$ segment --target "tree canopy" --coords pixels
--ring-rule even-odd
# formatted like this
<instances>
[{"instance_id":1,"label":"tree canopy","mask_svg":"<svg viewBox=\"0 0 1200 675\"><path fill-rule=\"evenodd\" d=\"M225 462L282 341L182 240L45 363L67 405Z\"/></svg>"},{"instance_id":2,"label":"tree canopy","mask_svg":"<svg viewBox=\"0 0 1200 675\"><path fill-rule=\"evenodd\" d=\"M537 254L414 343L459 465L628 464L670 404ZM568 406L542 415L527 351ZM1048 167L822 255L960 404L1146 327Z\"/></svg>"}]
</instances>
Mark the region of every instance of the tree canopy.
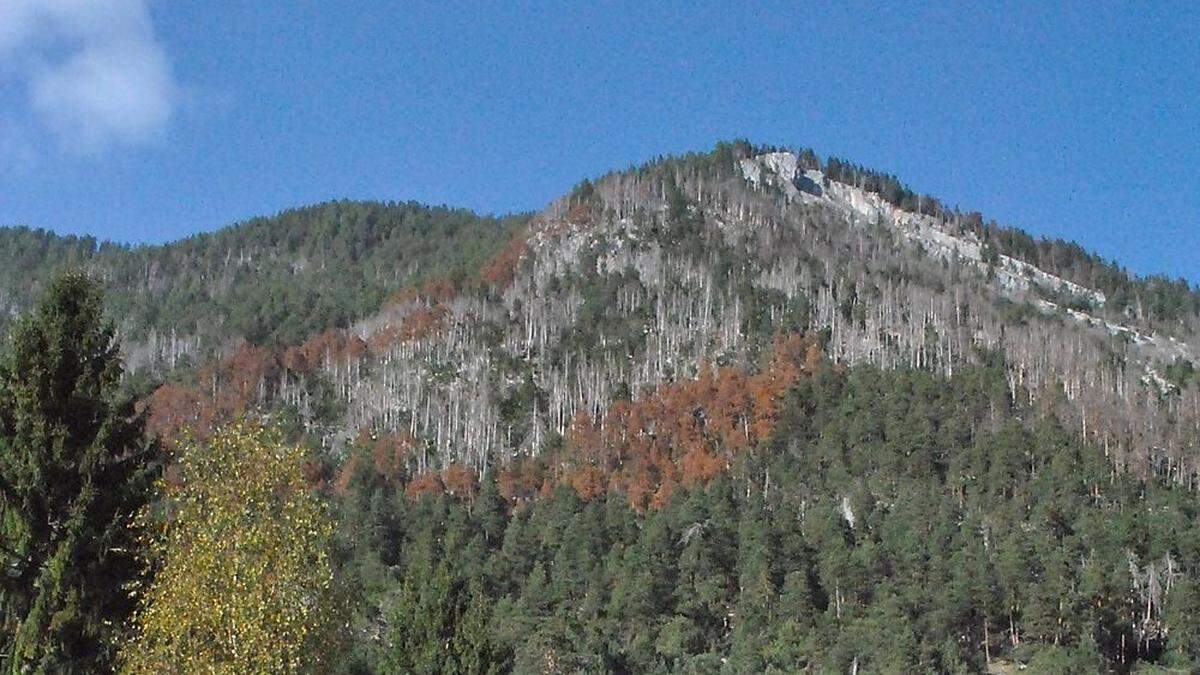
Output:
<instances>
[{"instance_id":1,"label":"tree canopy","mask_svg":"<svg viewBox=\"0 0 1200 675\"><path fill-rule=\"evenodd\" d=\"M35 309L16 325L9 348L0 364L0 562L0 657L13 672L97 672L110 667L116 635L132 607L124 587L137 578L134 543L128 523L148 494L152 453L142 436L142 421L118 392L122 369L111 323L104 319L99 287L82 273L68 273L55 279Z\"/></svg>"},{"instance_id":2,"label":"tree canopy","mask_svg":"<svg viewBox=\"0 0 1200 675\"><path fill-rule=\"evenodd\" d=\"M306 451L283 442L278 432L249 423L239 423L219 430L204 442L185 443L177 452L177 460L156 484L162 502L141 514L148 561L154 573L152 582L139 593L140 604L134 619L134 635L121 652L122 671L132 673L202 672L223 673L279 673L324 672L336 659L341 626L328 542L334 524L323 503L306 482L303 471Z\"/></svg>"}]
</instances>

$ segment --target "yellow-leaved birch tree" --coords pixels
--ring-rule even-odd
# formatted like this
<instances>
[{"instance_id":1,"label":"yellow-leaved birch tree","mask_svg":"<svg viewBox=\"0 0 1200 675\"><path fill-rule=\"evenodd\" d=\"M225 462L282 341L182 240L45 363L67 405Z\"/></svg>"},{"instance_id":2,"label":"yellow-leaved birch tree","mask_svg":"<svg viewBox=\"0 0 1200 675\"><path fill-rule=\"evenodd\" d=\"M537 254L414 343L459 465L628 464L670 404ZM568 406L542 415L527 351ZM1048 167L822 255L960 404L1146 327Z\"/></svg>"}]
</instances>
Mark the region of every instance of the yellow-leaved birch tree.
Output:
<instances>
[{"instance_id":1,"label":"yellow-leaved birch tree","mask_svg":"<svg viewBox=\"0 0 1200 675\"><path fill-rule=\"evenodd\" d=\"M207 440L182 443L177 465L158 482L162 499L156 509L141 514L150 561L155 570L152 583L141 590L131 638L121 649L121 667L127 673L289 673L322 671L335 655L342 619L329 554L333 520L321 498L306 484L301 467L306 455L301 448L284 443L277 431L249 423L236 423L218 431Z\"/></svg>"}]
</instances>

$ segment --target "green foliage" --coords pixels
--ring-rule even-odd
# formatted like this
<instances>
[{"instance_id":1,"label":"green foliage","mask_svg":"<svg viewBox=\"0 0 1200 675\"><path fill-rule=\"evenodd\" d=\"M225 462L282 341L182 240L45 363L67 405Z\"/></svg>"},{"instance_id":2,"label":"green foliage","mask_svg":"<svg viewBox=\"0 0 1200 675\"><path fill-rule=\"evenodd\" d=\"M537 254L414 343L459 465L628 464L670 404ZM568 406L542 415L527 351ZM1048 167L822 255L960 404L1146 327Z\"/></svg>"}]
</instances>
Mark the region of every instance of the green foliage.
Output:
<instances>
[{"instance_id":1,"label":"green foliage","mask_svg":"<svg viewBox=\"0 0 1200 675\"><path fill-rule=\"evenodd\" d=\"M501 249L524 217L485 218L464 210L407 203L335 201L293 210L159 246L128 246L22 228L0 229L0 307L0 334L7 329L9 310L23 310L56 271L69 266L84 266L105 281L110 314L120 318L122 334L129 340L143 340L153 332L168 340L174 329L180 337L198 337L206 349L243 338L254 344L294 343L328 328L343 327L378 308L389 294L424 279L474 271Z\"/></svg>"},{"instance_id":2,"label":"green foliage","mask_svg":"<svg viewBox=\"0 0 1200 675\"><path fill-rule=\"evenodd\" d=\"M562 436L550 433L522 501L506 502L492 476L462 501L433 493L414 503L395 472L370 469L380 458L355 453L335 482L337 525L301 478L302 452L258 431L232 431L184 452L182 485L161 482L164 512L147 512L154 571L124 664L135 672L182 668L243 671L333 668L349 672L980 672L999 659L1040 672L1089 672L1150 666L1192 670L1200 660L1199 507L1194 495L1120 473L1046 414L1010 400L1000 353L983 353L948 382L925 372L821 369L788 393L773 437L734 458L707 487L680 485L661 508L638 514L603 482L590 502L555 482ZM0 623L3 654L18 668L103 670L111 664L110 641L130 607L121 587L135 577L124 516L140 504L144 469L138 421L112 391L121 377L109 328L100 328L98 301L82 281L56 285L48 305L16 328L13 355L0 368ZM230 342L295 343L326 328L347 326L380 307L390 293L435 276L460 283L493 257L524 218L494 219L413 204L336 202L288 212L165 246L126 247L20 229L0 230L0 332L63 263L84 266L104 277L122 334L136 341L178 333L199 343L186 368ZM768 251L731 227L728 240L705 222L744 158L772 149L737 141L707 153L659 160L637 171L648 193L664 198L627 216L647 233L675 260L710 272L720 303L735 302L747 350L712 355L716 361L760 356L777 332L808 329L815 313L806 294L766 289L761 274L794 257L828 288L843 321L865 329L884 290L852 268L828 269L817 251L792 251L786 230ZM518 445L553 402L539 370L545 362L635 363L653 335L657 299L688 296L677 278L651 289L633 272L596 272L616 233L585 245L577 271L555 278L544 293L577 295L577 317L543 353L511 354L498 324L479 328L490 355L503 433ZM1109 294L1105 310L1158 330L1187 325L1200 309L1199 296L1184 282L1137 278L1072 244L1043 240L944 208L885 174L802 150L800 165L878 194L896 206L946 218L977 238L990 266L1007 254ZM309 424L331 428L349 411L343 382L318 371L305 376L305 401L276 410L292 435ZM355 594L349 655L334 652L329 580L335 568ZM944 289L958 277L900 261L878 270L880 279ZM593 223L608 191L584 180L569 197L573 223ZM1000 315L1011 326L1042 316L1034 305L998 299ZM422 374L441 386L461 377L454 358L437 357ZM1181 359L1157 370L1180 389L1193 380L1193 364ZM1064 291L1038 291L1062 307L1102 311ZM694 364L678 358L664 371L682 378ZM145 388L161 373L140 373L125 386ZM503 317L521 316L526 306L516 297ZM629 383L618 383L617 399L633 399ZM925 342L935 353L939 335L929 326ZM478 464L495 468L507 458L490 456ZM490 301L503 283L479 289ZM891 237L878 225L863 236ZM395 410L399 426L415 412Z\"/></svg>"},{"instance_id":3,"label":"green foliage","mask_svg":"<svg viewBox=\"0 0 1200 675\"><path fill-rule=\"evenodd\" d=\"M1171 628L1167 643L1168 653L1167 662L1175 667L1200 668L1200 581L1192 576L1179 581L1173 590L1167 604L1165 621Z\"/></svg>"},{"instance_id":4,"label":"green foliage","mask_svg":"<svg viewBox=\"0 0 1200 675\"><path fill-rule=\"evenodd\" d=\"M451 564L445 558L438 562L425 558L414 563L411 576L405 579L397 597L387 614L388 631L380 670L387 673L478 674L502 672L504 656L494 650L488 624L491 614L491 604L477 584L470 587L455 578Z\"/></svg>"},{"instance_id":5,"label":"green foliage","mask_svg":"<svg viewBox=\"0 0 1200 675\"><path fill-rule=\"evenodd\" d=\"M1180 390L1186 387L1196 373L1195 365L1189 360L1177 357L1172 361L1160 366L1160 373L1164 380Z\"/></svg>"},{"instance_id":6,"label":"green foliage","mask_svg":"<svg viewBox=\"0 0 1200 675\"><path fill-rule=\"evenodd\" d=\"M68 273L54 280L35 310L16 324L9 350L0 364L0 588L0 660L12 672L102 672L112 667L114 638L132 608L124 587L136 579L138 567L127 520L145 500L150 480L150 451L143 440L141 419L135 416L131 403L117 394L122 370L111 325L103 317L99 287L82 274Z\"/></svg>"},{"instance_id":7,"label":"green foliage","mask_svg":"<svg viewBox=\"0 0 1200 675\"><path fill-rule=\"evenodd\" d=\"M1094 672L1127 664L1192 664L1199 654L1195 575L1200 571L1200 503L1188 492L1113 474L1101 451L1079 444L1054 421L1009 401L1002 367L967 368L948 382L928 373L857 368L841 376L826 369L792 391L768 453L747 453L706 488L680 488L664 507L637 516L618 492L583 502L567 487L510 513L489 481L473 505L436 495L414 503L378 473L364 471L350 484L341 509L342 569L349 579L361 579L355 634L384 636L357 642L355 667L364 672L481 672L482 663L519 672L849 672L856 664L861 672L981 672L991 660L1026 664L1031 672ZM1146 571L1166 585L1168 556L1174 585L1145 611ZM1140 568L1140 588L1130 575L1131 560Z\"/></svg>"}]
</instances>

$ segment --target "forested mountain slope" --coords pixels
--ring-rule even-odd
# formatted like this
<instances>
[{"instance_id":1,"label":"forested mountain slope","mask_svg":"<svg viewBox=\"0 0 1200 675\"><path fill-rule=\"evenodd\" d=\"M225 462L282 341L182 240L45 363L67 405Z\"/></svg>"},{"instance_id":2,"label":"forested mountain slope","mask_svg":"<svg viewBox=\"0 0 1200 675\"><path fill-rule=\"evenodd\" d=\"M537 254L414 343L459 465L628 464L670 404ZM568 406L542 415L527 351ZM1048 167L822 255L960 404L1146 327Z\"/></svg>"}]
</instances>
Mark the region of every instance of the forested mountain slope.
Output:
<instances>
[{"instance_id":1,"label":"forested mountain slope","mask_svg":"<svg viewBox=\"0 0 1200 675\"><path fill-rule=\"evenodd\" d=\"M516 672L853 673L995 672L1076 673L1124 672L1158 662L1186 673L1200 651L1200 526L1194 493L1114 474L1100 449L1082 445L1053 420L1009 399L1002 363L962 368L949 380L927 372L813 364L779 406L772 439L735 456L729 468L706 476L685 464L679 488L659 506L640 515L622 495L561 486L517 510L504 500L504 483L454 483L453 492L414 500L404 492L375 448L362 447L338 488L344 516L339 529L347 575L361 591L353 655L343 662L346 672L466 672L480 662Z\"/></svg>"},{"instance_id":2,"label":"forested mountain slope","mask_svg":"<svg viewBox=\"0 0 1200 675\"><path fill-rule=\"evenodd\" d=\"M412 447L409 469L414 476L461 465L479 473L551 451L571 452L570 429L601 425L614 404L653 393L664 385L721 368L719 375L762 372L759 390L737 393L762 404L787 387L763 367L782 338L808 332L834 363L931 370L947 376L993 352L1004 356L1011 397L1051 407L1069 427L1106 450L1116 466L1190 485L1196 477L1200 390L1193 378L1197 296L1186 284L1135 278L1070 244L1038 242L914 194L892 178L815 155L726 144L709 154L664 160L584 184L533 218L502 252L463 283L444 281L411 291L345 331L325 332L287 350L244 350L208 367L192 390L169 388L158 393L158 428L250 408L279 409L296 426L335 450L360 433L395 434ZM747 407L731 416L755 414Z\"/></svg>"},{"instance_id":3,"label":"forested mountain slope","mask_svg":"<svg viewBox=\"0 0 1200 675\"><path fill-rule=\"evenodd\" d=\"M1186 284L1136 278L1068 244L1037 243L899 188L892 179L810 155L734 146L588 182L535 218L527 233L479 275L487 287L476 293L416 293L341 337L259 362L278 386L244 404L286 411L344 458L326 480L342 509L343 570L359 590L352 672L431 672L483 663L523 672L982 672L997 668L1062 673L1123 672L1165 666L1187 671L1200 663L1197 468L1196 295ZM310 413L325 398L329 427Z\"/></svg>"},{"instance_id":4,"label":"forested mountain slope","mask_svg":"<svg viewBox=\"0 0 1200 675\"><path fill-rule=\"evenodd\" d=\"M1127 672L1148 664L1188 669L1200 665L1200 499L1200 382L1193 376L1200 349L1200 296L1186 282L1136 277L1066 241L1039 241L911 191L891 176L811 153L735 143L586 181L536 215L499 220L410 204L330 203L160 247L126 248L17 229L0 233L0 253L27 266L1 268L5 307L17 312L53 266L80 263L105 279L131 364L162 383L145 401L150 431L169 441L185 429L203 438L227 420L260 415L312 449L303 477L332 501L338 523L336 571L354 600L347 672L973 672L1020 662L1039 672Z\"/></svg>"},{"instance_id":5,"label":"forested mountain slope","mask_svg":"<svg viewBox=\"0 0 1200 675\"><path fill-rule=\"evenodd\" d=\"M343 328L378 309L389 295L432 274L451 275L475 269L507 241L510 230L524 218L488 219L464 210L415 204L337 201L296 209L164 245L130 246L24 228L0 228L0 333L6 333L12 317L27 307L58 270L79 266L104 280L110 314L119 318L127 367L135 371L158 365L164 370L207 357L242 340L255 344L290 343L327 328Z\"/></svg>"}]
</instances>

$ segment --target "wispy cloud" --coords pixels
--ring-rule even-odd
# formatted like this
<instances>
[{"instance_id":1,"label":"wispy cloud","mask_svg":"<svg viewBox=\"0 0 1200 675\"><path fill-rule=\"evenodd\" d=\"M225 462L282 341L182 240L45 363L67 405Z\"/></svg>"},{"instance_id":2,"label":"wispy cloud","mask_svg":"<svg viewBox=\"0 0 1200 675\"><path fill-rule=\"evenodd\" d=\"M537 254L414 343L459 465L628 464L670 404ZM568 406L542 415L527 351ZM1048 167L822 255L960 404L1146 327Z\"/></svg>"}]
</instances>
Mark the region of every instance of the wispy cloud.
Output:
<instances>
[{"instance_id":1,"label":"wispy cloud","mask_svg":"<svg viewBox=\"0 0 1200 675\"><path fill-rule=\"evenodd\" d=\"M19 109L3 112L9 125L21 124L29 135L51 135L64 150L91 155L119 145L139 145L163 138L181 95L166 53L154 32L146 0L0 0L0 87L10 87L17 95Z\"/></svg>"}]
</instances>

